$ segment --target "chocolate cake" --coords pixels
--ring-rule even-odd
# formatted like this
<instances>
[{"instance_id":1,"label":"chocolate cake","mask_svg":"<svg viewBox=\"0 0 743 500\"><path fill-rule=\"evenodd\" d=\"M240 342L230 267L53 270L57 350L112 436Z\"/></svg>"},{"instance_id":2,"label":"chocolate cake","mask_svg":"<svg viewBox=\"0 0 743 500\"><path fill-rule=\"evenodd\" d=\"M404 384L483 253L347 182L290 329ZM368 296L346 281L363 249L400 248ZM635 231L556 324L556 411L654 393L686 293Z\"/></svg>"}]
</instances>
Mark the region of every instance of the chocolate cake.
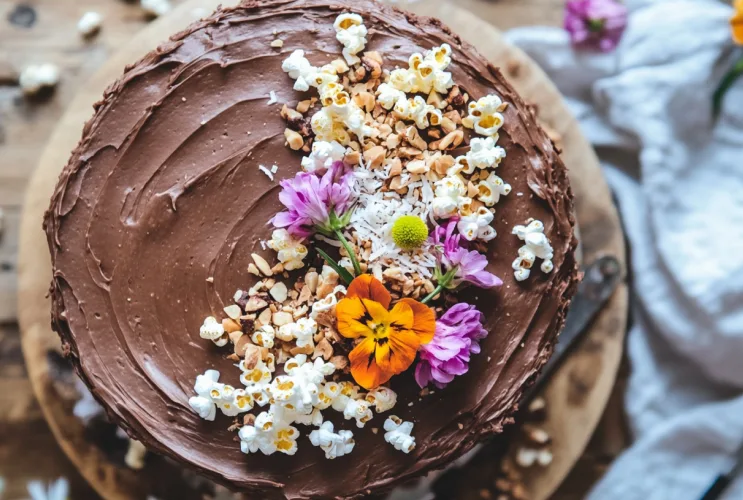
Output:
<instances>
[{"instance_id":1,"label":"chocolate cake","mask_svg":"<svg viewBox=\"0 0 743 500\"><path fill-rule=\"evenodd\" d=\"M420 17L368 0L329 2L325 0L247 0L237 7L222 9L178 34L133 65L106 90L60 178L44 221L53 263L52 322L80 376L116 423L145 445L229 487L262 498L349 498L381 493L456 459L482 440L503 430L524 390L550 356L577 281L572 197L565 166L529 108L493 64L436 19Z\"/></svg>"}]
</instances>

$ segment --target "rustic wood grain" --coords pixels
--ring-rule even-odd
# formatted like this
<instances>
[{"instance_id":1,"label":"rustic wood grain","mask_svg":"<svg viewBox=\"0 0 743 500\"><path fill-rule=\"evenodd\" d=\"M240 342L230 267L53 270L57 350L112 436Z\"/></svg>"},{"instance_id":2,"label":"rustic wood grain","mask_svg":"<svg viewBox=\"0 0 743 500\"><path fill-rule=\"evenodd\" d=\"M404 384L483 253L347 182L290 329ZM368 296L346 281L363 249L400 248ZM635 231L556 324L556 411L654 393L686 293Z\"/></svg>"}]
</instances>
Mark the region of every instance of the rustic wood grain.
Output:
<instances>
[{"instance_id":1,"label":"rustic wood grain","mask_svg":"<svg viewBox=\"0 0 743 500\"><path fill-rule=\"evenodd\" d=\"M33 387L63 449L98 491L112 498L139 498L142 485L118 477L132 472L110 464L95 444L81 440L83 426L70 415L69 407L54 403L55 393L46 368L46 350L59 344L49 328L48 301L44 299L49 279L48 253L40 228L41 215L58 174L80 134L82 123L90 116L92 103L126 65L193 19L193 8L216 5L217 0L193 0L164 19L156 21L134 39L131 35L145 24L136 6L119 0L36 0L35 5L41 19L48 19L46 12L53 12L60 22L43 24L46 35L42 36L34 26L25 43L12 43L12 50L6 51L6 33L0 29L0 83L11 70L30 58L43 52L63 67L63 80L57 93L44 103L27 103L14 94L13 85L6 89L0 84L0 117L5 133L0 132L0 206L19 217L22 190L43 149L38 171L28 189L21 236L20 283L21 320L24 334L23 343ZM542 120L561 135L576 194L585 258L589 262L602 253L613 253L624 259L623 239L618 219L593 152L576 127L555 89L524 55L502 43L499 33L483 22L488 21L503 28L527 24L560 24L562 1L552 0L459 0L458 8L433 0L411 4L408 8L440 17L480 48L498 65L519 71L510 78L522 94L539 105ZM626 288L621 287L574 358L558 374L548 391L551 418L546 425L555 438L555 461L548 469L531 471L528 480L533 498L546 498L559 485L582 454L610 394L622 350L627 304ZM90 43L104 48L80 45L74 26L81 13L92 8L107 16L100 38ZM570 480L568 491L559 493L553 498L575 498L575 491L585 491L607 463L591 458L578 464L588 480ZM17 245L17 232L9 231L0 243L0 258L16 259L8 244ZM614 423L607 435L622 443L626 442ZM14 5L0 0L0 10L4 18ZM112 56L114 49L131 39L130 46ZM602 451L607 443L600 439L591 445ZM476 9L476 18L460 7ZM105 69L88 78L106 60ZM83 61L91 53L96 61ZM17 410L21 422L25 411ZM75 95L75 90L84 87L85 91Z\"/></svg>"}]
</instances>

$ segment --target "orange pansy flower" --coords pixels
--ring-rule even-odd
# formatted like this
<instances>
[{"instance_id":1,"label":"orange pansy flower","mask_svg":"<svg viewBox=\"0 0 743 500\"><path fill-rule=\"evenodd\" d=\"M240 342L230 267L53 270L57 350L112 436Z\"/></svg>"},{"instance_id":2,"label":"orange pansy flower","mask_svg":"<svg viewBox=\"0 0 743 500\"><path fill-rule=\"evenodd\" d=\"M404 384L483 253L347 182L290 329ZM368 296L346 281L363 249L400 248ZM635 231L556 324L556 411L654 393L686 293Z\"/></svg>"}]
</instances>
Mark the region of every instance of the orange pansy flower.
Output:
<instances>
[{"instance_id":1,"label":"orange pansy flower","mask_svg":"<svg viewBox=\"0 0 743 500\"><path fill-rule=\"evenodd\" d=\"M730 20L732 31L734 41L739 44L743 45L743 0L735 0L734 5L735 12L734 16Z\"/></svg>"},{"instance_id":2,"label":"orange pansy flower","mask_svg":"<svg viewBox=\"0 0 743 500\"><path fill-rule=\"evenodd\" d=\"M417 301L409 298L402 298L390 311L391 296L382 283L370 275L364 274L354 279L348 289L346 297L337 304L338 331L346 338L364 338L349 354L352 376L358 384L368 390L372 389L388 381L391 377L404 371L413 363L418 348L432 340L435 329L435 313L432 309Z\"/></svg>"}]
</instances>

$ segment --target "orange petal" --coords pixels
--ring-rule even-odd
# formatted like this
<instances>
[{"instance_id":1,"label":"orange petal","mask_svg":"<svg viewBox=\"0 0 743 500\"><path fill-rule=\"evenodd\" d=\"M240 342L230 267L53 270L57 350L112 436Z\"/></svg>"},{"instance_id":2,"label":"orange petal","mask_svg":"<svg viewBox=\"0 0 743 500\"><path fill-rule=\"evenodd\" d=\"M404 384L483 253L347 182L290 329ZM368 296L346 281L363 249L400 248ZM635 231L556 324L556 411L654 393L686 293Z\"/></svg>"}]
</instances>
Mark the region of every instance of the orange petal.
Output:
<instances>
[{"instance_id":1,"label":"orange petal","mask_svg":"<svg viewBox=\"0 0 743 500\"><path fill-rule=\"evenodd\" d=\"M390 329L391 331L402 330L408 330L412 328L414 324L414 313L412 308L406 302L399 301L389 313Z\"/></svg>"},{"instance_id":2,"label":"orange petal","mask_svg":"<svg viewBox=\"0 0 743 500\"><path fill-rule=\"evenodd\" d=\"M369 274L363 274L354 279L349 286L347 292L347 297L356 297L370 299L379 303L386 309L388 309L391 301L391 295L380 281Z\"/></svg>"},{"instance_id":3,"label":"orange petal","mask_svg":"<svg viewBox=\"0 0 743 500\"><path fill-rule=\"evenodd\" d=\"M383 371L395 374L401 373L409 368L415 359L417 351L420 346L420 338L412 331L410 330L392 331L384 346L377 347L376 359L377 363ZM386 347L383 351L382 347Z\"/></svg>"},{"instance_id":4,"label":"orange petal","mask_svg":"<svg viewBox=\"0 0 743 500\"><path fill-rule=\"evenodd\" d=\"M731 25L733 38L736 43L743 45L743 0L735 0L734 7L736 11L730 22Z\"/></svg>"},{"instance_id":5,"label":"orange petal","mask_svg":"<svg viewBox=\"0 0 743 500\"><path fill-rule=\"evenodd\" d=\"M398 303L405 303L412 309L414 316L414 322L411 329L418 335L421 344L428 344L433 338L435 331L436 316L434 310L418 301L408 298L403 298Z\"/></svg>"},{"instance_id":6,"label":"orange petal","mask_svg":"<svg viewBox=\"0 0 743 500\"><path fill-rule=\"evenodd\" d=\"M367 310L360 298L355 297L353 298L345 298L338 302L336 309L338 331L346 338L356 338L360 336L372 335L373 333L366 324Z\"/></svg>"},{"instance_id":7,"label":"orange petal","mask_svg":"<svg viewBox=\"0 0 743 500\"><path fill-rule=\"evenodd\" d=\"M383 371L377 363L375 357L376 342L372 336L367 337L352 350L349 355L349 359L351 363L351 373L355 381L362 387L368 390L373 389L386 382L391 378L394 373Z\"/></svg>"}]
</instances>

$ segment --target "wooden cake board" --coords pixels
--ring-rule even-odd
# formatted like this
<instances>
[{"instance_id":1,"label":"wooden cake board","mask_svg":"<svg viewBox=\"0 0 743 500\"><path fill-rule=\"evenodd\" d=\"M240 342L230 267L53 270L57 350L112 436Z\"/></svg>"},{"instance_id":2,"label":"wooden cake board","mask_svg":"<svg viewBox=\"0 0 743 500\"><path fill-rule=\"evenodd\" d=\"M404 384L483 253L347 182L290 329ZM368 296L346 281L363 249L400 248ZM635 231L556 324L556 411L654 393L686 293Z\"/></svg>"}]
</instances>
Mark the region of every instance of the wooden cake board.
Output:
<instances>
[{"instance_id":1,"label":"wooden cake board","mask_svg":"<svg viewBox=\"0 0 743 500\"><path fill-rule=\"evenodd\" d=\"M32 385L46 418L60 445L87 480L105 499L146 498L153 484L162 483L167 470L176 466L155 458L142 471L134 471L112 460L97 441L91 439L81 421L72 414L70 404L63 401L51 376L48 352L59 348L60 340L50 328L50 304L47 296L51 275L50 258L41 222L59 174L80 137L84 122L92 116L92 105L102 96L104 88L120 75L127 64L133 62L193 21L195 9L213 9L219 4L234 4L223 0L187 0L170 13L147 26L106 62L77 95L59 122L44 151L27 190L21 227L19 262L19 316L22 333L22 346ZM521 51L506 43L498 30L472 13L443 0L427 0L407 5L409 10L441 19L499 67L524 98L538 108L540 120L552 134L568 167L575 198L584 263L589 263L604 254L613 254L625 265L624 240L620 221L594 151L583 136L558 91L541 70ZM583 452L604 411L620 364L627 321L628 291L624 282L594 322L590 332L554 377L545 391L549 412L541 427L551 435L553 460L548 467L527 469L523 476L528 498L539 500L548 498L567 476ZM168 498L189 498L182 485Z\"/></svg>"}]
</instances>

